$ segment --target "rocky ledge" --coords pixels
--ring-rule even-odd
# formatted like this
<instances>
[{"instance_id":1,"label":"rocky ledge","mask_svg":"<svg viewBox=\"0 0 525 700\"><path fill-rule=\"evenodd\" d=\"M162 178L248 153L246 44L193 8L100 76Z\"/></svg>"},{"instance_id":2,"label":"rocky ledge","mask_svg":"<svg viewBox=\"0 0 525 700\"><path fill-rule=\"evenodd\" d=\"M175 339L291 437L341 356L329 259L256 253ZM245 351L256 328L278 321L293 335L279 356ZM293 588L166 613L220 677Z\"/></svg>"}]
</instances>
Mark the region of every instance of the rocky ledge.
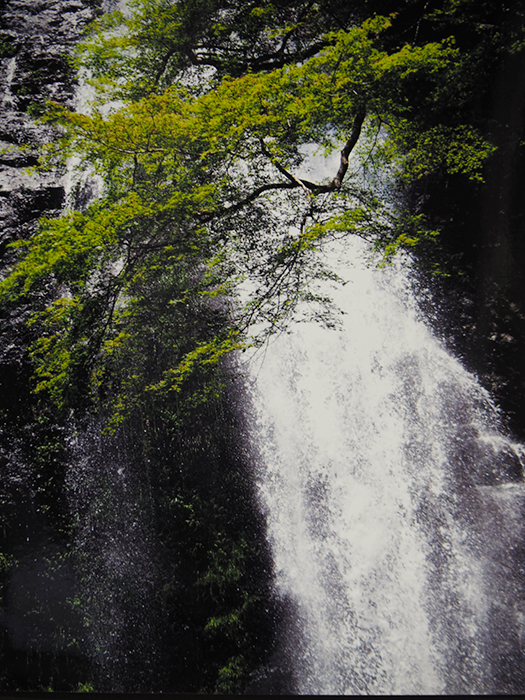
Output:
<instances>
[{"instance_id":1,"label":"rocky ledge","mask_svg":"<svg viewBox=\"0 0 525 700\"><path fill-rule=\"evenodd\" d=\"M65 196L62 172L44 173L35 170L40 148L55 138L56 133L51 126L37 122L48 99L66 106L73 106L76 78L68 59L86 27L100 11L101 0L0 0L0 257L4 265L10 261L5 248L10 241L30 236L36 229L40 216L55 216L62 208Z\"/></svg>"}]
</instances>

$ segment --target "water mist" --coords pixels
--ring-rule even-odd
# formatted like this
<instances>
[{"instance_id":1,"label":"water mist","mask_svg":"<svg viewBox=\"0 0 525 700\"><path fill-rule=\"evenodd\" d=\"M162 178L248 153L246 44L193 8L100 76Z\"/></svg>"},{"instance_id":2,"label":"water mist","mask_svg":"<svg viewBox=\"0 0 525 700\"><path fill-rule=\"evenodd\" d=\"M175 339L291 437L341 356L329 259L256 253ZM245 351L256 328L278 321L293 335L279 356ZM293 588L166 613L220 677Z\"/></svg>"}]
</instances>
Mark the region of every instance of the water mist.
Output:
<instances>
[{"instance_id":1,"label":"water mist","mask_svg":"<svg viewBox=\"0 0 525 700\"><path fill-rule=\"evenodd\" d=\"M263 358L257 354L251 359L248 380L252 392L254 419L252 438L259 452L258 481L260 498L267 520L277 576L276 595L292 601L298 612L298 627L288 632L287 646L296 678L295 692L321 694L414 694L519 692L525 680L522 646L525 616L522 539L525 493L522 477L523 447L504 435L497 410L486 391L444 348L421 318L406 269L401 265L381 270L366 264L365 244L356 240L332 251L338 272L348 283L331 292L342 313L339 330L303 323L270 343Z\"/></svg>"}]
</instances>

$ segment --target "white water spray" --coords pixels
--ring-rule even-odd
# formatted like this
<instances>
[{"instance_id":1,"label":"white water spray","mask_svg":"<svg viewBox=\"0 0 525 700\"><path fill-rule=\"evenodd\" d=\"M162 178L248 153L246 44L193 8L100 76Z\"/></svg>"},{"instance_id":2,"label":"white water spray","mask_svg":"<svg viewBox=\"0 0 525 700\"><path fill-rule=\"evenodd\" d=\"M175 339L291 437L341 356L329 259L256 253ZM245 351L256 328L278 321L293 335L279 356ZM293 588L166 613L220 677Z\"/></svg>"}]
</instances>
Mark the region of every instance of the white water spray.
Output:
<instances>
[{"instance_id":1,"label":"white water spray","mask_svg":"<svg viewBox=\"0 0 525 700\"><path fill-rule=\"evenodd\" d=\"M350 281L332 295L344 314L339 332L311 324L298 324L290 334L272 341L263 362L255 355L250 370L255 414L254 441L260 454L259 492L267 520L277 575L277 595L293 600L298 612L300 630L289 641L299 694L404 694L504 692L524 678L507 678L501 668L511 652L520 656L512 668L523 669L520 641L524 627L525 604L516 551L523 530L521 514L525 498L521 478L524 449L502 434L496 408L479 384L444 348L420 319L407 275L401 267L381 270L364 265L364 246L354 241L337 271ZM340 249L334 259L343 259Z\"/></svg>"},{"instance_id":2,"label":"white water spray","mask_svg":"<svg viewBox=\"0 0 525 700\"><path fill-rule=\"evenodd\" d=\"M7 105L9 108L13 106L14 102L14 97L11 89L16 69L16 56L9 59L6 70L5 85L1 101L1 105L3 106Z\"/></svg>"},{"instance_id":3,"label":"white water spray","mask_svg":"<svg viewBox=\"0 0 525 700\"><path fill-rule=\"evenodd\" d=\"M89 163L84 161L78 156L72 156L67 159L65 172L62 182L65 191L66 209L84 209L104 193L103 177L96 173L94 167ZM93 112L93 105L96 101L97 91L90 81L92 76L89 70L82 68L77 75L77 86L75 92L73 108L75 112L91 116ZM118 11L125 16L129 16L131 12L128 6L127 0L103 0L101 7L103 13ZM119 101L109 101L104 105L98 104L97 108L101 113L106 115L113 110L122 106Z\"/></svg>"}]
</instances>

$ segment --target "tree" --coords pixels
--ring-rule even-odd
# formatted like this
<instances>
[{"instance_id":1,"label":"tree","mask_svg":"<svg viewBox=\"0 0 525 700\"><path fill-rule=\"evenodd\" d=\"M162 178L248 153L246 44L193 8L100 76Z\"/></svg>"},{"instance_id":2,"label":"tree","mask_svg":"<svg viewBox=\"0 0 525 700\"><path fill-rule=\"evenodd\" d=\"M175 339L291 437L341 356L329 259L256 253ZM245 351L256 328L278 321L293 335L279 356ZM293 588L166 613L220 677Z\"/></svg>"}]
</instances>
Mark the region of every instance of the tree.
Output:
<instances>
[{"instance_id":1,"label":"tree","mask_svg":"<svg viewBox=\"0 0 525 700\"><path fill-rule=\"evenodd\" d=\"M316 291L315 281L334 274L324 268L317 253L325 241L350 234L364 237L387 256L437 233L426 230L423 218L402 204L405 185L437 173L453 173L480 180L483 161L493 151L472 115L472 105L484 75L510 35L519 41L516 24L499 21L505 3L473 3L469 0L347 3L282 0L272 2L136 0L130 18L117 13L101 19L82 47L80 63L92 71L97 97L88 115L53 107L48 118L64 127L64 136L47 158L77 154L104 178L105 194L83 211L69 211L59 219L42 221L39 232L29 241L18 243L20 259L0 288L4 304L30 298L34 311L31 321L35 337L31 350L37 379L36 390L62 407L110 406L116 422L157 392L176 391L231 351L264 339L283 326L303 302L324 318L326 301ZM341 149L333 177L318 183L300 175L311 145L326 155ZM390 201L378 197L374 171L392 172ZM361 168L348 168L351 154Z\"/></svg>"}]
</instances>

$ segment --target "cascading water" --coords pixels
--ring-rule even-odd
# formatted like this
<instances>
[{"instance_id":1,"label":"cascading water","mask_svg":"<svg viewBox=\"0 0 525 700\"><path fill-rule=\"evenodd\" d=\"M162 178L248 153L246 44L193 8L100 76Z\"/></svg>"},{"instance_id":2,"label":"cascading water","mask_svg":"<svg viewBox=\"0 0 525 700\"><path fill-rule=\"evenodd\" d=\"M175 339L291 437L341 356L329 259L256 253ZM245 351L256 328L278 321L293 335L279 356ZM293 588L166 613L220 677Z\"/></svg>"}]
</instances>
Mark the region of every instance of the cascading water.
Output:
<instances>
[{"instance_id":1,"label":"cascading water","mask_svg":"<svg viewBox=\"0 0 525 700\"><path fill-rule=\"evenodd\" d=\"M5 81L5 85L3 95L1 101L2 106L11 106L13 103L13 95L11 91L12 82L13 80L16 68L16 56L9 59L7 66Z\"/></svg>"},{"instance_id":2,"label":"cascading water","mask_svg":"<svg viewBox=\"0 0 525 700\"><path fill-rule=\"evenodd\" d=\"M79 599L77 603L82 606L85 625L83 647L93 662L98 687L116 692L140 688L157 687L159 670L155 665L155 658L158 653L158 549L152 532L153 508L149 474L136 439L141 430L136 426L117 436L103 435L103 426L95 420L77 434L71 432L69 440L70 462L66 477L66 491L70 512L74 514L75 535L72 542L76 557Z\"/></svg>"},{"instance_id":3,"label":"cascading water","mask_svg":"<svg viewBox=\"0 0 525 700\"><path fill-rule=\"evenodd\" d=\"M83 210L103 193L104 186L102 177L94 172L94 168L77 156L70 156L67 161L63 182L66 208ZM92 114L92 103L96 96L96 90L90 83L90 72L83 67L77 74L77 83L73 101L74 111L88 115ZM125 15L129 14L129 10L127 0L102 0L101 9L104 14L117 11ZM103 112L118 106L114 101L98 108Z\"/></svg>"},{"instance_id":4,"label":"cascading water","mask_svg":"<svg viewBox=\"0 0 525 700\"><path fill-rule=\"evenodd\" d=\"M519 693L525 687L525 611L523 529L525 494L522 479L524 448L506 437L491 398L443 347L421 319L408 277L400 268L380 270L365 266L365 251L358 241L349 245L339 272L350 281L333 295L344 313L338 330L303 324L272 342L262 363L254 356L249 377L253 401L252 441L258 454L257 478L276 569L276 596L288 600L297 617L279 644L292 668L293 682L289 689L299 693ZM60 576L51 571L49 590L83 612L83 619L73 629L69 607L60 621L53 596L45 589L50 641L56 638L56 622L72 625L60 644L31 640L25 612L40 593L42 552L27 548L11 581L10 629L15 650L33 644L39 652L66 651L83 635L79 649L95 667L97 690L169 689L167 663L178 664L173 683L193 653L201 670L200 648L175 644L166 653L164 627L178 621L182 640L192 639L183 609L193 604L182 576L164 571L155 525L155 501L146 457L140 443L141 425L133 425L113 438L103 435L103 426L97 419L84 427L70 426L69 460L64 479L64 496L73 519L69 557ZM70 204L83 209L101 187L88 171L75 180L71 170L64 180ZM179 514L192 512L196 501L184 501L176 492L171 500L173 527L198 521ZM11 85L18 66L14 57L7 63L1 102L8 107L14 100ZM177 610L168 623L162 617L159 590ZM87 83L80 83L76 106L80 111L90 96ZM123 0L105 0L103 10L126 9ZM213 617L201 622L208 639ZM199 581L214 574L203 568ZM343 259L340 250L334 250L334 259ZM180 467L173 453L173 472ZM215 467L224 476L224 462Z\"/></svg>"},{"instance_id":5,"label":"cascading water","mask_svg":"<svg viewBox=\"0 0 525 700\"><path fill-rule=\"evenodd\" d=\"M332 294L343 314L339 331L304 323L270 343L263 361L256 355L251 359L249 375L254 406L253 440L259 452L258 482L261 502L266 513L277 578L277 596L293 600L300 621L287 642L299 694L398 694L520 692L525 682L522 646L525 606L522 543L525 490L522 481L523 447L504 436L496 408L488 395L456 359L450 356L420 317L408 275L400 266L381 270L365 264L364 246L358 241L332 253L347 284Z\"/></svg>"}]
</instances>

